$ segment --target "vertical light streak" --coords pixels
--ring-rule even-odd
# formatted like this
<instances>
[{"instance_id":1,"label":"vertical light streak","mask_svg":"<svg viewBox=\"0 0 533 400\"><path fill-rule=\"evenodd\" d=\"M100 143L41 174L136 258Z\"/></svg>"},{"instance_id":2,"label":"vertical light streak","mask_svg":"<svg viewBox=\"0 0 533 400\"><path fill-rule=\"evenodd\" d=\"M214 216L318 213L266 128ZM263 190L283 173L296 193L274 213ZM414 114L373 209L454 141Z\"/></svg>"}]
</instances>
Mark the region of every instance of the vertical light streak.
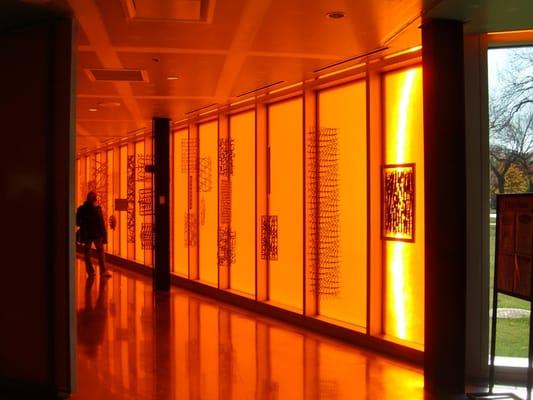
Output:
<instances>
[{"instance_id":1,"label":"vertical light streak","mask_svg":"<svg viewBox=\"0 0 533 400\"><path fill-rule=\"evenodd\" d=\"M393 242L388 244L389 262L393 295L395 318L395 329L397 337L404 340L408 338L407 331L407 317L408 300L406 284L406 269L404 253L406 252L406 248L409 244L402 242ZM413 92L413 86L417 71L414 69L407 72L401 88L401 94L398 106L395 147L395 158L394 163L399 164L407 162L406 157L406 151L409 144L407 128L410 115L410 105Z\"/></svg>"}]
</instances>

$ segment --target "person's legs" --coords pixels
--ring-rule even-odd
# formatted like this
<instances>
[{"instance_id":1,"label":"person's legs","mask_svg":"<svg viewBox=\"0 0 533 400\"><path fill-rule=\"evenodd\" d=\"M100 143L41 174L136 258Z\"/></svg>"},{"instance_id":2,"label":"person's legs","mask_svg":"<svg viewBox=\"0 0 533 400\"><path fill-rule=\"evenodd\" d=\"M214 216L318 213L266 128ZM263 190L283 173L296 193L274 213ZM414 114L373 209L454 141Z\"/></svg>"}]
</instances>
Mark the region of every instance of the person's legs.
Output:
<instances>
[{"instance_id":1,"label":"person's legs","mask_svg":"<svg viewBox=\"0 0 533 400\"><path fill-rule=\"evenodd\" d=\"M95 245L97 253L100 272L101 276L102 275L106 273L105 261L104 248L103 244L101 240L95 240Z\"/></svg>"},{"instance_id":2,"label":"person's legs","mask_svg":"<svg viewBox=\"0 0 533 400\"><path fill-rule=\"evenodd\" d=\"M93 268L90 256L90 252L92 241L88 241L84 243L84 256L87 274L92 275L95 273L94 268Z\"/></svg>"}]
</instances>

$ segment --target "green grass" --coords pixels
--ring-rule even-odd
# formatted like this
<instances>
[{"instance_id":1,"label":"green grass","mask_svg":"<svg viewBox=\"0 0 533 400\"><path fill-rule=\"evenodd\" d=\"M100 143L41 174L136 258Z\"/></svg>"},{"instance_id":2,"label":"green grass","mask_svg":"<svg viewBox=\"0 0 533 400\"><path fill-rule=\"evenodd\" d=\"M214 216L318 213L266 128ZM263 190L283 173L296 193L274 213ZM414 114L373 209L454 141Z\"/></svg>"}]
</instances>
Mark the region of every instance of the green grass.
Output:
<instances>
[{"instance_id":1,"label":"green grass","mask_svg":"<svg viewBox=\"0 0 533 400\"><path fill-rule=\"evenodd\" d=\"M522 318L518 319L498 319L496 341L496 356L520 357L527 358L528 356L528 342L529 320L528 318Z\"/></svg>"},{"instance_id":2,"label":"green grass","mask_svg":"<svg viewBox=\"0 0 533 400\"><path fill-rule=\"evenodd\" d=\"M496 355L500 356L517 357L528 357L528 343L529 321L528 317L518 319L498 319L497 325L496 344ZM506 295L498 294L498 308L509 308L530 309L530 304L526 301ZM494 264L495 230L495 226L490 226L490 307L492 307L492 297ZM492 218L490 222L494 222Z\"/></svg>"}]
</instances>

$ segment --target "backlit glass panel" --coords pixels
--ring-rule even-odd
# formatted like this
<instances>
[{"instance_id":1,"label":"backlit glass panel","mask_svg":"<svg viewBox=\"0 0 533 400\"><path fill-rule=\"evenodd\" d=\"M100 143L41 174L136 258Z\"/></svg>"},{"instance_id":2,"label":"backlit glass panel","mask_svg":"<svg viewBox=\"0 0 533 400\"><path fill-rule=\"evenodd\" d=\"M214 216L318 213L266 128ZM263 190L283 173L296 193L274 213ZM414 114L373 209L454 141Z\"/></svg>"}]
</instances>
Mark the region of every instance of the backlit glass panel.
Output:
<instances>
[{"instance_id":1,"label":"backlit glass panel","mask_svg":"<svg viewBox=\"0 0 533 400\"><path fill-rule=\"evenodd\" d=\"M218 123L215 121L208 123L199 126L200 144L199 175L199 243L200 249L199 254L200 280L213 285L218 285L218 262L217 258L218 228L218 183L217 179L218 169Z\"/></svg>"},{"instance_id":2,"label":"backlit glass panel","mask_svg":"<svg viewBox=\"0 0 533 400\"><path fill-rule=\"evenodd\" d=\"M107 251L111 253L115 253L115 247L113 233L113 229L111 229L110 218L114 213L114 195L113 190L114 176L113 163L114 159L112 150L108 150L107 153L107 214L106 218L107 234L107 238L108 242L107 247Z\"/></svg>"},{"instance_id":3,"label":"backlit glass panel","mask_svg":"<svg viewBox=\"0 0 533 400\"><path fill-rule=\"evenodd\" d=\"M322 244L327 240L336 240L334 248L330 248L319 255L319 277L315 283L319 294L319 314L331 318L357 325L362 327L366 326L367 248L367 188L366 125L366 90L364 81L359 81L320 92L318 102L319 150L321 167L320 178L318 185L319 191L324 187L328 190L332 190L334 185L337 198L329 204L319 204L320 209L324 206L326 212L339 217L334 221L325 221L322 213L319 217L318 229ZM332 163L334 168L325 169Z\"/></svg>"},{"instance_id":4,"label":"backlit glass panel","mask_svg":"<svg viewBox=\"0 0 533 400\"><path fill-rule=\"evenodd\" d=\"M412 242L389 240L384 240L385 256L385 307L384 330L386 335L422 345L424 333L424 192L424 174L422 90L422 69L419 67L392 72L384 75L385 111L384 115L385 129L385 165L396 165L400 168L406 164L414 164L416 173L414 177L415 185L414 238Z\"/></svg>"},{"instance_id":5,"label":"backlit glass panel","mask_svg":"<svg viewBox=\"0 0 533 400\"><path fill-rule=\"evenodd\" d=\"M187 147L188 129L173 132L173 157L172 162L173 168L172 173L173 185L171 189L172 199L172 218L173 246L173 253L172 272L187 277L188 275L188 249L185 232L185 222L187 218L188 204L188 156Z\"/></svg>"},{"instance_id":6,"label":"backlit glass panel","mask_svg":"<svg viewBox=\"0 0 533 400\"><path fill-rule=\"evenodd\" d=\"M235 263L231 265L230 270L231 277L230 282L231 288L249 294L254 294L255 288L255 116L254 111L238 114L230 118L230 134L233 145L233 173L231 177L231 229L235 234Z\"/></svg>"},{"instance_id":7,"label":"backlit glass panel","mask_svg":"<svg viewBox=\"0 0 533 400\"><path fill-rule=\"evenodd\" d=\"M271 105L268 110L270 161L270 180L269 213L271 217L269 222L270 250L269 275L269 300L275 304L302 310L303 294L303 162L302 156L303 150L303 137L302 133L303 119L303 106L301 97Z\"/></svg>"},{"instance_id":8,"label":"backlit glass panel","mask_svg":"<svg viewBox=\"0 0 533 400\"><path fill-rule=\"evenodd\" d=\"M143 189L145 185L143 180L139 179L140 172L138 167L139 163L139 157L144 157L144 141L140 141L135 143L135 158L136 162L135 175L136 182L135 183L135 260L140 263L144 263L144 251L142 247L141 233L142 225L144 219L141 214L141 210L139 202L140 194Z\"/></svg>"},{"instance_id":9,"label":"backlit glass panel","mask_svg":"<svg viewBox=\"0 0 533 400\"><path fill-rule=\"evenodd\" d=\"M127 146L125 145L120 147L120 196L118 196L122 199L127 199ZM118 211L119 217L120 241L120 257L127 258L127 211Z\"/></svg>"}]
</instances>

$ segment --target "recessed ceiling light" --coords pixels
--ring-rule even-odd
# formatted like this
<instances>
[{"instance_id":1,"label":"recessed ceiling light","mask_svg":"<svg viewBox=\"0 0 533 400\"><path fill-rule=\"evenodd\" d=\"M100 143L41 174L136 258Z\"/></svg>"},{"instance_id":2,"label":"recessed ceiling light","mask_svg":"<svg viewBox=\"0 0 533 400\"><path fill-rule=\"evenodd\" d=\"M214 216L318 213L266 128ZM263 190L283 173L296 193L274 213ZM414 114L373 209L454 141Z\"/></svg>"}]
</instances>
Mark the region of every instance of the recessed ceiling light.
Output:
<instances>
[{"instance_id":1,"label":"recessed ceiling light","mask_svg":"<svg viewBox=\"0 0 533 400\"><path fill-rule=\"evenodd\" d=\"M336 10L337 11L332 11L327 13L327 16L332 19L340 19L346 16L344 11Z\"/></svg>"},{"instance_id":2,"label":"recessed ceiling light","mask_svg":"<svg viewBox=\"0 0 533 400\"><path fill-rule=\"evenodd\" d=\"M179 78L179 76L173 75L169 75L168 77L167 75L167 80L171 81L178 80Z\"/></svg>"},{"instance_id":3,"label":"recessed ceiling light","mask_svg":"<svg viewBox=\"0 0 533 400\"><path fill-rule=\"evenodd\" d=\"M99 110L95 107L90 107L89 110L91 112L95 112Z\"/></svg>"}]
</instances>

